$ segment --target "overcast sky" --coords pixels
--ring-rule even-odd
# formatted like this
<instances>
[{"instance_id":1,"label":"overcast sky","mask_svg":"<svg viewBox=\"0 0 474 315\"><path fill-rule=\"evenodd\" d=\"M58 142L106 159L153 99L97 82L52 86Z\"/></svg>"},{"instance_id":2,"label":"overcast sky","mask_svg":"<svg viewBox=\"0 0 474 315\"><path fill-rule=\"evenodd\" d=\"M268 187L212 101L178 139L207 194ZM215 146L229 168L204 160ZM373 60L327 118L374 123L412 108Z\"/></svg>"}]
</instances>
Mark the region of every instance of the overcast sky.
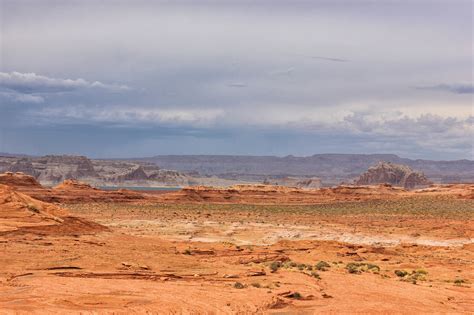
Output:
<instances>
[{"instance_id":1,"label":"overcast sky","mask_svg":"<svg viewBox=\"0 0 474 315\"><path fill-rule=\"evenodd\" d=\"M95 157L131 157L172 154L309 155L320 153L394 153L404 157L435 159L473 159L474 123L473 102L473 2L460 0L443 1L93 1L0 0L0 152L36 154L80 154Z\"/></svg>"}]
</instances>

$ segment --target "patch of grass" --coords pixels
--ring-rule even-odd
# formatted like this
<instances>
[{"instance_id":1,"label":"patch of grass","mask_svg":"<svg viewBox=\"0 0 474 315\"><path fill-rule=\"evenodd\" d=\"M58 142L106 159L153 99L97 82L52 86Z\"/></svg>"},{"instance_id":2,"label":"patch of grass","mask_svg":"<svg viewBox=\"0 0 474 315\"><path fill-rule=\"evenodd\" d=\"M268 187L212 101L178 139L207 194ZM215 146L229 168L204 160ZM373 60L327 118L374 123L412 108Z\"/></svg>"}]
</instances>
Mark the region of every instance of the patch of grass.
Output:
<instances>
[{"instance_id":1,"label":"patch of grass","mask_svg":"<svg viewBox=\"0 0 474 315\"><path fill-rule=\"evenodd\" d=\"M256 288L261 288L261 284L259 283L253 283L250 285Z\"/></svg>"},{"instance_id":2,"label":"patch of grass","mask_svg":"<svg viewBox=\"0 0 474 315\"><path fill-rule=\"evenodd\" d=\"M187 249L183 251L183 254L188 255L192 255L192 251L189 249Z\"/></svg>"}]
</instances>

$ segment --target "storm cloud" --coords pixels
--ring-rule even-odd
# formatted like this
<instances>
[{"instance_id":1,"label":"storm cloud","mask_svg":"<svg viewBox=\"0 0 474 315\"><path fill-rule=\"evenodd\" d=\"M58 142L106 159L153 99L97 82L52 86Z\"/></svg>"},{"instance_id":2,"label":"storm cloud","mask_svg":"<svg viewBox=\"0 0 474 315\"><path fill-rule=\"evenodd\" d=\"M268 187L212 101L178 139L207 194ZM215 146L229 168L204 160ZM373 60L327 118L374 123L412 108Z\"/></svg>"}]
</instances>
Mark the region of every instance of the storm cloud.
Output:
<instances>
[{"instance_id":1,"label":"storm cloud","mask_svg":"<svg viewBox=\"0 0 474 315\"><path fill-rule=\"evenodd\" d=\"M0 0L1 19L0 106L0 151L36 154L57 153L77 153L101 157L164 154L248 154L305 155L328 152L353 153L393 153L408 157L439 159L473 158L472 99L472 1L416 1L404 2L340 1L172 1L48 1Z\"/></svg>"}]
</instances>

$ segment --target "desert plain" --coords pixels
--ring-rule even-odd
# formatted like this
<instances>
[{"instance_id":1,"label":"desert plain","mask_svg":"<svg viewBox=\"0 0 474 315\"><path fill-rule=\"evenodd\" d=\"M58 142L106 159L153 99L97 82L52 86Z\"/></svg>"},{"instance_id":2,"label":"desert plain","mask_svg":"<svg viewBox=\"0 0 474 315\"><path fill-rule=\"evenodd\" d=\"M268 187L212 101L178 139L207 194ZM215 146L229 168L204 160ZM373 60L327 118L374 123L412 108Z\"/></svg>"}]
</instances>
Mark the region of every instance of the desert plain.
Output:
<instances>
[{"instance_id":1,"label":"desert plain","mask_svg":"<svg viewBox=\"0 0 474 315\"><path fill-rule=\"evenodd\" d=\"M0 314L36 314L255 314L374 313L474 313L474 184L436 185L411 191L386 185L362 186L340 186L331 188L305 189L260 185L242 185L226 188L197 187L161 192L103 191L75 181L68 181L54 188L44 188L28 175L9 173L0 176Z\"/></svg>"}]
</instances>

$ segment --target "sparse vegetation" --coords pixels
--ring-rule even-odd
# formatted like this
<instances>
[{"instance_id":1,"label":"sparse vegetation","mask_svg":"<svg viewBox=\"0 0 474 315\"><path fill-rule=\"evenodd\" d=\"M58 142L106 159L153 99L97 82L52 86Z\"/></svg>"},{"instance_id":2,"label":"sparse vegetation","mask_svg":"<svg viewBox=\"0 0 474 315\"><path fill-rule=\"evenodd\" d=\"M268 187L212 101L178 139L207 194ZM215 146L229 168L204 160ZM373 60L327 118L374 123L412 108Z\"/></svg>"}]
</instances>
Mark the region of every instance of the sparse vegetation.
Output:
<instances>
[{"instance_id":1,"label":"sparse vegetation","mask_svg":"<svg viewBox=\"0 0 474 315\"><path fill-rule=\"evenodd\" d=\"M242 284L243 283L238 282L235 282L233 286L233 287L237 289L242 289L246 287Z\"/></svg>"},{"instance_id":2,"label":"sparse vegetation","mask_svg":"<svg viewBox=\"0 0 474 315\"><path fill-rule=\"evenodd\" d=\"M426 280L426 276L428 273L426 270L422 269L417 269L410 272L403 270L395 270L394 273L399 277L401 281L411 282L416 285L417 281L424 281Z\"/></svg>"},{"instance_id":3,"label":"sparse vegetation","mask_svg":"<svg viewBox=\"0 0 474 315\"><path fill-rule=\"evenodd\" d=\"M269 266L272 273L276 272L281 266L281 262L277 261L275 261L271 263L270 266Z\"/></svg>"},{"instance_id":4,"label":"sparse vegetation","mask_svg":"<svg viewBox=\"0 0 474 315\"><path fill-rule=\"evenodd\" d=\"M36 205L32 204L28 204L27 206L28 210L29 210L35 213L39 213L40 211L40 210Z\"/></svg>"},{"instance_id":5,"label":"sparse vegetation","mask_svg":"<svg viewBox=\"0 0 474 315\"><path fill-rule=\"evenodd\" d=\"M302 295L298 292L293 292L287 295L286 296L286 297L294 299L301 299L302 297Z\"/></svg>"},{"instance_id":6,"label":"sparse vegetation","mask_svg":"<svg viewBox=\"0 0 474 315\"><path fill-rule=\"evenodd\" d=\"M460 199L438 196L417 196L408 198L393 200L372 200L356 202L338 202L325 204L303 205L260 205L238 204L143 204L106 203L70 204L66 207L74 212L81 213L88 211L92 208L99 213L116 212L144 214L143 215L166 213L180 213L199 212L203 213L222 212L234 213L241 212L250 212L256 217L270 213L282 213L295 215L306 214L326 216L361 215L382 215L387 216L398 215L418 217L465 219L474 219L472 208L474 204L474 200Z\"/></svg>"},{"instance_id":7,"label":"sparse vegetation","mask_svg":"<svg viewBox=\"0 0 474 315\"><path fill-rule=\"evenodd\" d=\"M406 276L408 273L408 272L401 270L395 270L394 272L396 276L401 277L401 278Z\"/></svg>"},{"instance_id":8,"label":"sparse vegetation","mask_svg":"<svg viewBox=\"0 0 474 315\"><path fill-rule=\"evenodd\" d=\"M368 263L357 263L351 262L353 263L348 263L346 266L346 270L350 273L355 274L359 274L363 272L367 272L378 273L380 272L380 267L374 264Z\"/></svg>"},{"instance_id":9,"label":"sparse vegetation","mask_svg":"<svg viewBox=\"0 0 474 315\"><path fill-rule=\"evenodd\" d=\"M455 280L454 279L454 284L457 286L461 286L466 283L467 283L467 281L463 279L459 279L459 278Z\"/></svg>"},{"instance_id":10,"label":"sparse vegetation","mask_svg":"<svg viewBox=\"0 0 474 315\"><path fill-rule=\"evenodd\" d=\"M316 269L320 271L327 271L330 267L329 263L328 263L324 261L319 261L315 266Z\"/></svg>"},{"instance_id":11,"label":"sparse vegetation","mask_svg":"<svg viewBox=\"0 0 474 315\"><path fill-rule=\"evenodd\" d=\"M314 271L310 273L311 276L319 280L321 279L320 275L316 272Z\"/></svg>"}]
</instances>

